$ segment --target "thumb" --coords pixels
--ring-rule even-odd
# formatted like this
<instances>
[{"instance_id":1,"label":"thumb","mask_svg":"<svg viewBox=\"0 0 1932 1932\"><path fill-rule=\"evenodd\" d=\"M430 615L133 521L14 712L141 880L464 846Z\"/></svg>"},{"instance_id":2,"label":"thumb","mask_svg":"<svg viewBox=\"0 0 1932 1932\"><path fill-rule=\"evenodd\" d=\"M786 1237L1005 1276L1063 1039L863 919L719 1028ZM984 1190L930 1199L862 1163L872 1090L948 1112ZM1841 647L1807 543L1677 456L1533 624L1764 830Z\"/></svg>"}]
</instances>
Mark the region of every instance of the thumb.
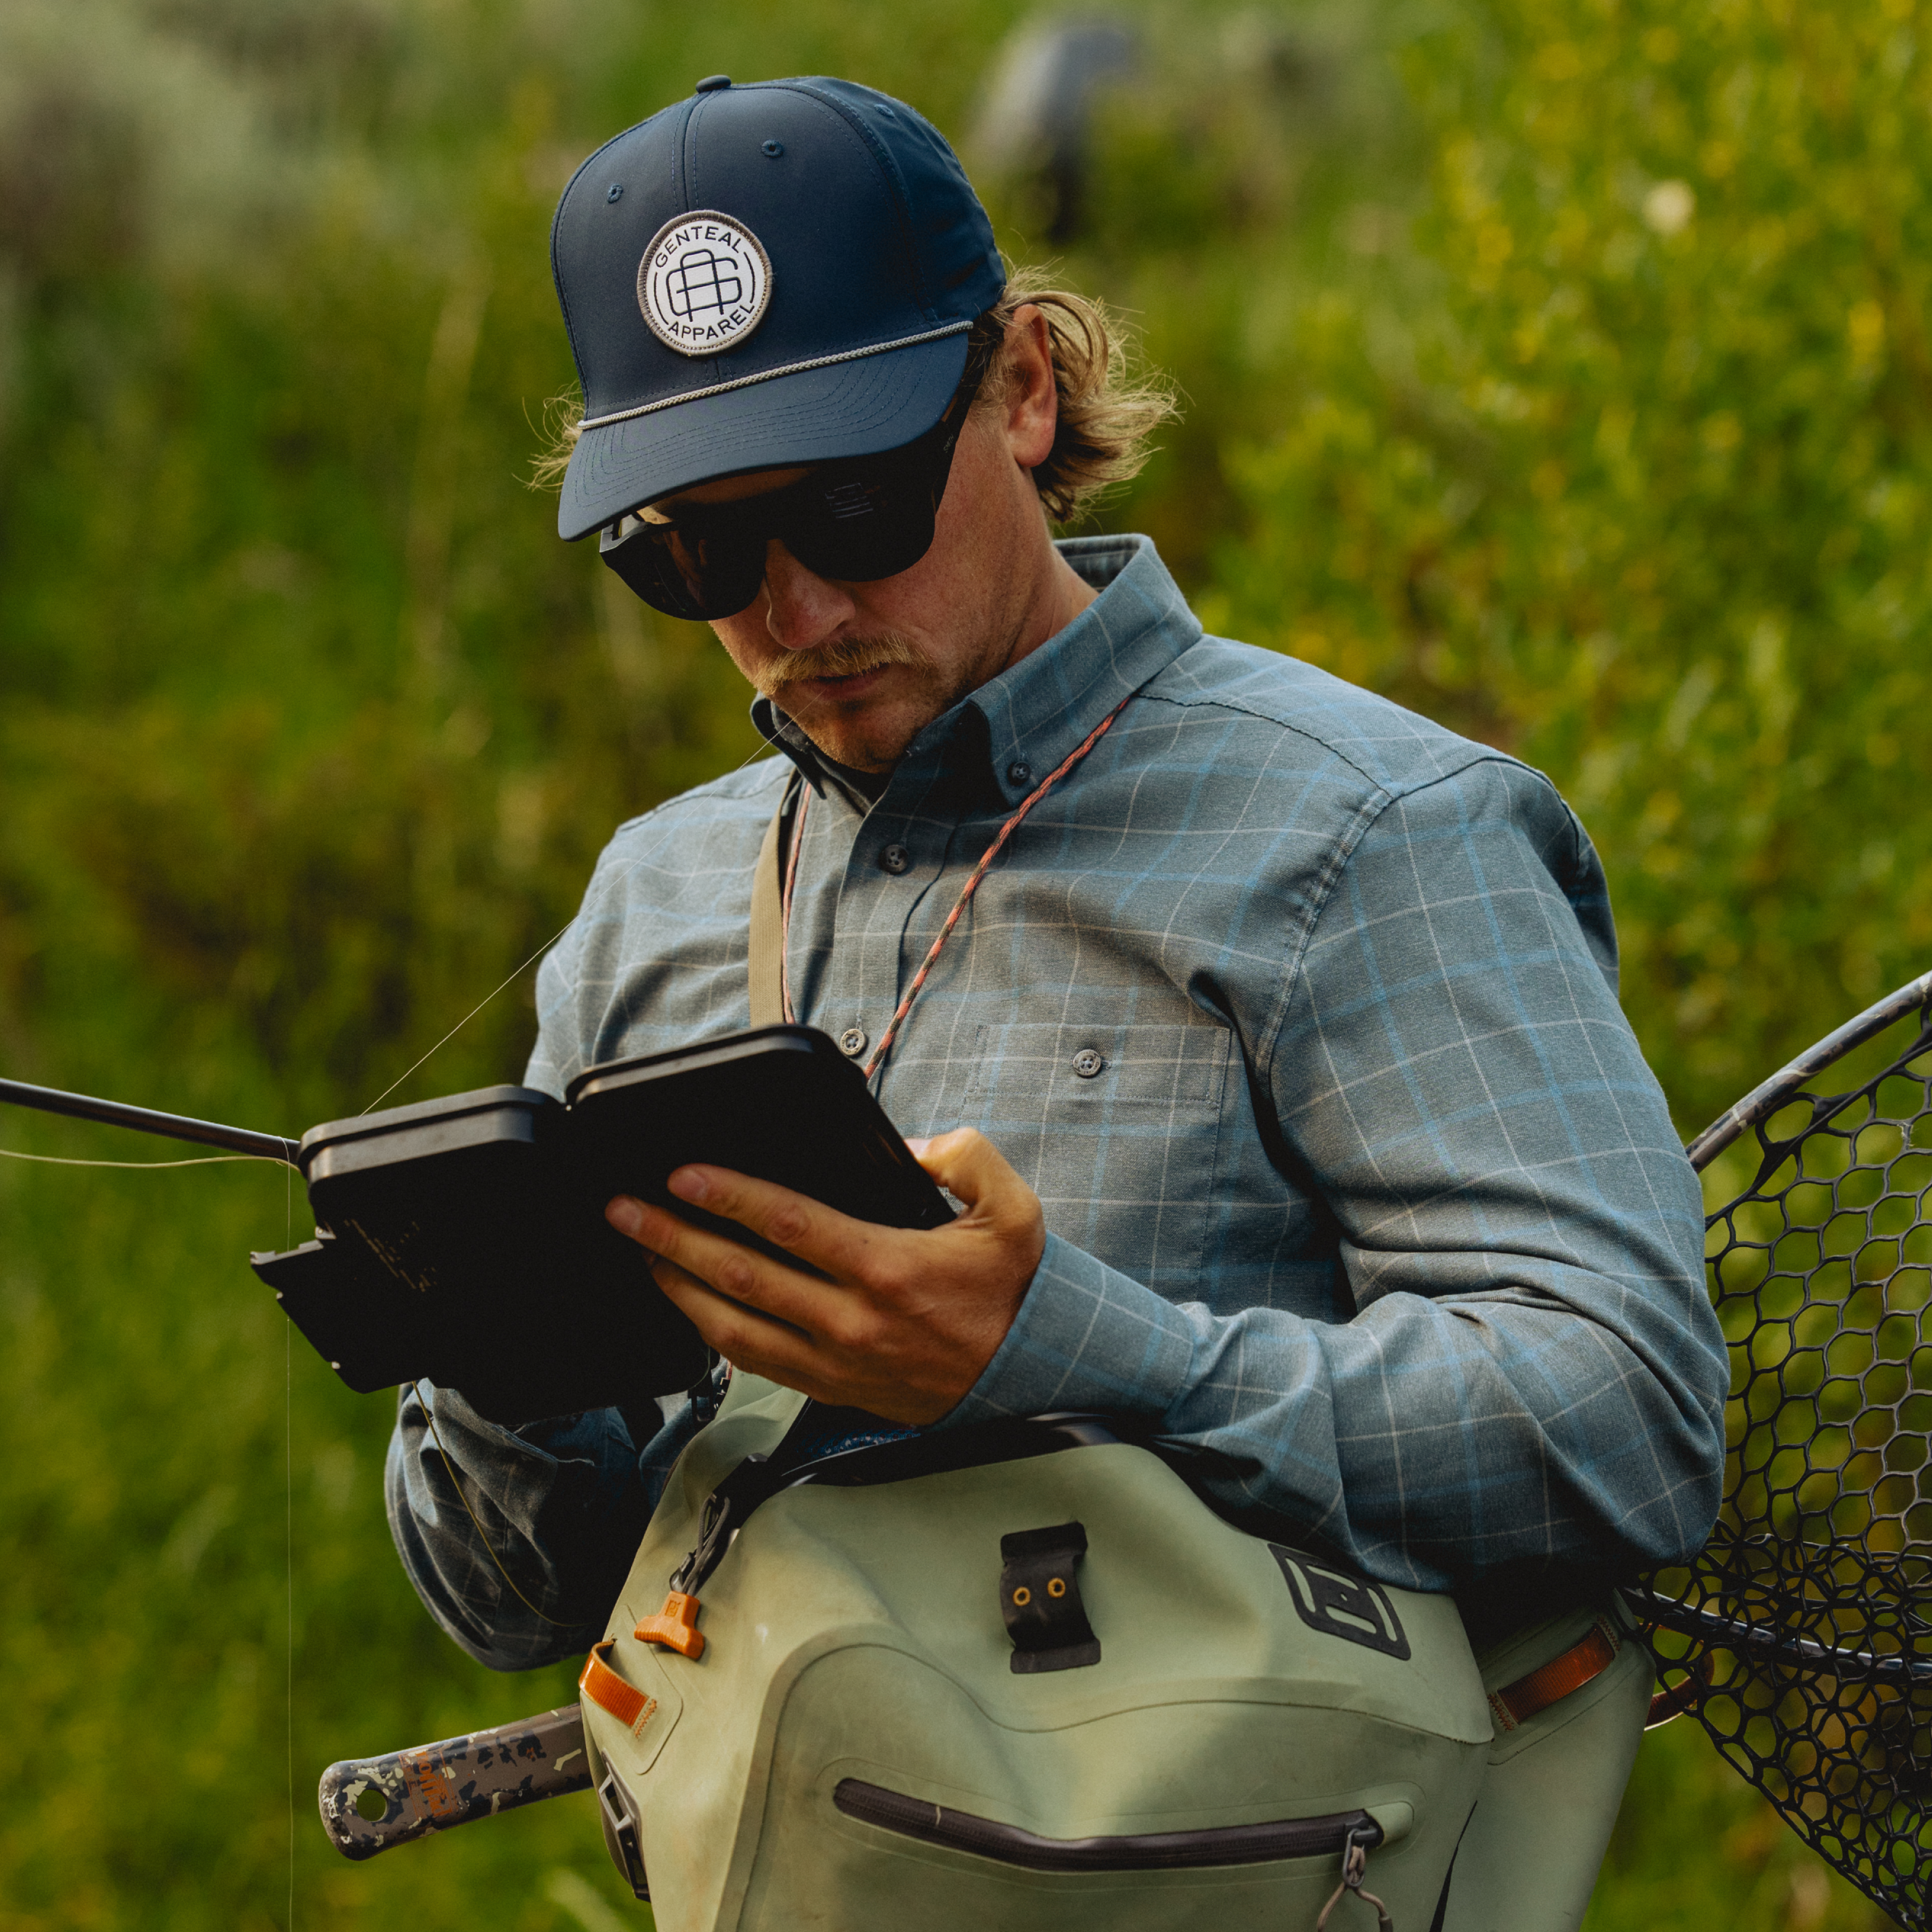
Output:
<instances>
[{"instance_id":1,"label":"thumb","mask_svg":"<svg viewBox=\"0 0 1932 1932\"><path fill-rule=\"evenodd\" d=\"M998 1216L1002 1207L1017 1206L1022 1199L1030 1200L1032 1191L992 1142L976 1129L962 1128L924 1140L908 1142L910 1148L928 1175L964 1204L969 1213L976 1210Z\"/></svg>"}]
</instances>

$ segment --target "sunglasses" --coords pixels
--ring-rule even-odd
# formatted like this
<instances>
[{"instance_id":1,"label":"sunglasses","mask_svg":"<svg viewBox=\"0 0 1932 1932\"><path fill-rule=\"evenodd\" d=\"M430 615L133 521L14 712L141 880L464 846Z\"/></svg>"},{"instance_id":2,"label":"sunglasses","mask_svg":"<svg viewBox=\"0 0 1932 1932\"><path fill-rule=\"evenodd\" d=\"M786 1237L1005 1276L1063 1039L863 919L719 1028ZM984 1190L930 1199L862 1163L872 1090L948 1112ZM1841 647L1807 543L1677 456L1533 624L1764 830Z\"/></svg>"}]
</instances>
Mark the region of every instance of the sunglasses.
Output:
<instances>
[{"instance_id":1,"label":"sunglasses","mask_svg":"<svg viewBox=\"0 0 1932 1932\"><path fill-rule=\"evenodd\" d=\"M868 582L892 576L916 563L931 548L959 434L992 357L975 352L947 409L932 428L911 442L885 452L816 466L797 482L736 503L682 506L669 518L650 511L628 513L600 532L599 556L644 602L674 617L706 620L736 616L755 601L764 582L768 542L777 539L804 568L832 581Z\"/></svg>"}]
</instances>

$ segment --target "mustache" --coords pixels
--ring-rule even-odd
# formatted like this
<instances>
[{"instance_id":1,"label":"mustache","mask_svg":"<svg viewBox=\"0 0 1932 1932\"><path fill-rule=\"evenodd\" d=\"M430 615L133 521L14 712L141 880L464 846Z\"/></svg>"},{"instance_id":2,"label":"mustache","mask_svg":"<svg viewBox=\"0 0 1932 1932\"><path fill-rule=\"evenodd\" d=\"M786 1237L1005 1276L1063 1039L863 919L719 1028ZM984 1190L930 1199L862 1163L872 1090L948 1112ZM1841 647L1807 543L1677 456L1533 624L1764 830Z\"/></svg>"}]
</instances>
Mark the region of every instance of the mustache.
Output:
<instances>
[{"instance_id":1,"label":"mustache","mask_svg":"<svg viewBox=\"0 0 1932 1932\"><path fill-rule=\"evenodd\" d=\"M811 680L848 676L891 665L919 665L924 662L911 642L901 634L887 632L864 637L848 637L818 647L786 652L756 670L752 680L761 694L776 700L791 686Z\"/></svg>"}]
</instances>

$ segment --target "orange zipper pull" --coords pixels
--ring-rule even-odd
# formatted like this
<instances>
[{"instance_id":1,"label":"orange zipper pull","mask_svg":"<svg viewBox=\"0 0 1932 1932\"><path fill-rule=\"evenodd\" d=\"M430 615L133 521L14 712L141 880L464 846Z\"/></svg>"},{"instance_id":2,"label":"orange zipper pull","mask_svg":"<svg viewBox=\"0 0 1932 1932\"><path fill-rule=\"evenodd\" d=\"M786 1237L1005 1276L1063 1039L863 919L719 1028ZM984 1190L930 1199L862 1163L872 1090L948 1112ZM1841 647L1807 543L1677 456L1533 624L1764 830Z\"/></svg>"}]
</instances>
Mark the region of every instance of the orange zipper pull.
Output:
<instances>
[{"instance_id":1,"label":"orange zipper pull","mask_svg":"<svg viewBox=\"0 0 1932 1932\"><path fill-rule=\"evenodd\" d=\"M702 1605L698 1597L674 1590L669 1593L661 1612L638 1623L633 1634L636 1640L663 1646L694 1661L702 1655L707 1640L694 1627Z\"/></svg>"}]
</instances>

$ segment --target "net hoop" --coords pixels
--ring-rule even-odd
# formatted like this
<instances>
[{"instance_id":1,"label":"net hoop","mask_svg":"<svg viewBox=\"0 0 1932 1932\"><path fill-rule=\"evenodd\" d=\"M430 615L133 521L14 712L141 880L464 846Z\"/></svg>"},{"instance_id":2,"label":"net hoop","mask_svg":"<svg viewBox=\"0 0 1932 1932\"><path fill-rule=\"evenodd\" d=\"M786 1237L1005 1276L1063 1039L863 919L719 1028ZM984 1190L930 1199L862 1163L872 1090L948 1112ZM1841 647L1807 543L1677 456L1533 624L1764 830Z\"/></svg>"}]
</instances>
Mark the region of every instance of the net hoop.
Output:
<instances>
[{"instance_id":1,"label":"net hoop","mask_svg":"<svg viewBox=\"0 0 1932 1932\"><path fill-rule=\"evenodd\" d=\"M1688 1156L1701 1173L1749 1134L1760 1156L1748 1185L1706 1217L1708 1286L1731 1354L1724 1504L1709 1541L1692 1562L1650 1574L1627 1589L1664 1684L1652 1708L1653 1724L1688 1712L1802 1837L1883 1910L1909 1928L1932 1928L1932 972L1878 1000L1752 1090L1689 1143ZM1916 1014L1916 1034L1846 1091L1816 1091L1818 1077Z\"/></svg>"}]
</instances>

